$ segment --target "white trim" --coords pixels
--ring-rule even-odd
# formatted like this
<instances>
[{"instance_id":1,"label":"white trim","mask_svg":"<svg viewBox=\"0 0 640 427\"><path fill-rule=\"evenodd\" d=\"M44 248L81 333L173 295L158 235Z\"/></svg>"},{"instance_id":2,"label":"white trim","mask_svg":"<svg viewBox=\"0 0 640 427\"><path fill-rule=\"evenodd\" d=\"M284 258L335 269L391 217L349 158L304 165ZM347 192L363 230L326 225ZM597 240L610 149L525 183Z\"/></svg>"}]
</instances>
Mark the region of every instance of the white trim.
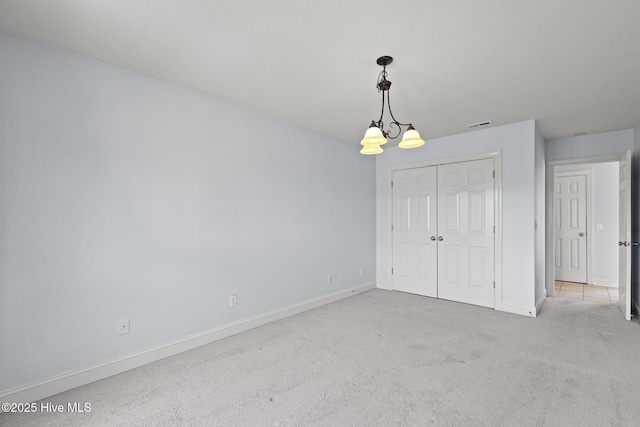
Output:
<instances>
[{"instance_id":1,"label":"white trim","mask_svg":"<svg viewBox=\"0 0 640 427\"><path fill-rule=\"evenodd\" d=\"M503 311L502 290L503 290L502 243L502 214L503 210L502 197L502 152L500 151L494 154L494 166L495 170L494 189L494 205L495 225L494 248L494 274L495 282L494 309L498 311Z\"/></svg>"},{"instance_id":2,"label":"white trim","mask_svg":"<svg viewBox=\"0 0 640 427\"><path fill-rule=\"evenodd\" d=\"M402 170L402 167L395 166L388 169L387 174L387 216L388 220L387 227L387 237L388 247L387 254L388 278L388 283L386 283L384 289L393 290L393 233L392 229L393 225L393 190L392 186L393 180L393 171ZM411 166L415 168L420 166ZM407 168L411 168L408 165Z\"/></svg>"},{"instance_id":3,"label":"white trim","mask_svg":"<svg viewBox=\"0 0 640 427\"><path fill-rule=\"evenodd\" d=\"M502 302L502 311L520 315L531 317L536 317L537 311L536 306L525 306L507 303Z\"/></svg>"},{"instance_id":4,"label":"white trim","mask_svg":"<svg viewBox=\"0 0 640 427\"><path fill-rule=\"evenodd\" d=\"M387 190L388 222L387 226L388 234L388 249L389 283L384 285L379 283L378 288L392 290L393 288L393 276L390 271L393 265L393 239L392 232L393 210L392 189L391 185L393 172L410 169L485 159L494 159L494 165L495 174L494 185L494 212L495 218L494 255L494 277L495 281L494 304L495 311L503 311L502 294L502 182L502 150L482 153L469 154L453 157L435 159L416 163L397 165L391 166L387 171Z\"/></svg>"},{"instance_id":5,"label":"white trim","mask_svg":"<svg viewBox=\"0 0 640 427\"><path fill-rule=\"evenodd\" d=\"M0 401L22 403L32 402L136 368L158 360L178 354L266 324L370 290L376 287L375 282L369 283L315 298L257 316L245 319L195 334L174 342L88 368L66 373L41 381L7 391L0 394Z\"/></svg>"},{"instance_id":6,"label":"white trim","mask_svg":"<svg viewBox=\"0 0 640 427\"><path fill-rule=\"evenodd\" d=\"M611 287L618 288L618 281L616 280L611 280L603 279L593 278L591 285L598 286Z\"/></svg>"},{"instance_id":7,"label":"white trim","mask_svg":"<svg viewBox=\"0 0 640 427\"><path fill-rule=\"evenodd\" d=\"M380 289L389 290L393 290L390 284L385 282L377 282L376 287L376 288Z\"/></svg>"},{"instance_id":8,"label":"white trim","mask_svg":"<svg viewBox=\"0 0 640 427\"><path fill-rule=\"evenodd\" d=\"M495 151L476 153L468 154L460 156L441 158L415 163L390 166L388 171L390 176L392 172L397 171L417 168L447 164L478 160L501 157L501 151L499 150Z\"/></svg>"}]
</instances>

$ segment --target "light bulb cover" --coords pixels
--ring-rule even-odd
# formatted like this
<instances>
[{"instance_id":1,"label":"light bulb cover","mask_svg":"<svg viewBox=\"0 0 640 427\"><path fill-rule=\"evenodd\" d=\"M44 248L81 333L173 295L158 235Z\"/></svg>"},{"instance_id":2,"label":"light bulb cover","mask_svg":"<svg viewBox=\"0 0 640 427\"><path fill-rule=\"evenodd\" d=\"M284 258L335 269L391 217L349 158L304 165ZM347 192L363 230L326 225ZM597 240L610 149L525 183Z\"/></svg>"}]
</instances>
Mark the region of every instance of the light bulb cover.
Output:
<instances>
[{"instance_id":1,"label":"light bulb cover","mask_svg":"<svg viewBox=\"0 0 640 427\"><path fill-rule=\"evenodd\" d=\"M366 146L378 146L386 143L387 140L382 132L378 126L373 122L372 122L366 132L364 137L361 142L361 145Z\"/></svg>"},{"instance_id":2,"label":"light bulb cover","mask_svg":"<svg viewBox=\"0 0 640 427\"><path fill-rule=\"evenodd\" d=\"M383 152L383 149L378 145L366 145L361 149L360 153L366 155L374 155L379 154Z\"/></svg>"},{"instance_id":3,"label":"light bulb cover","mask_svg":"<svg viewBox=\"0 0 640 427\"><path fill-rule=\"evenodd\" d=\"M404 149L410 149L419 147L425 144L425 141L421 138L419 134L411 124L410 124L407 130L404 134L402 139L398 146Z\"/></svg>"}]
</instances>

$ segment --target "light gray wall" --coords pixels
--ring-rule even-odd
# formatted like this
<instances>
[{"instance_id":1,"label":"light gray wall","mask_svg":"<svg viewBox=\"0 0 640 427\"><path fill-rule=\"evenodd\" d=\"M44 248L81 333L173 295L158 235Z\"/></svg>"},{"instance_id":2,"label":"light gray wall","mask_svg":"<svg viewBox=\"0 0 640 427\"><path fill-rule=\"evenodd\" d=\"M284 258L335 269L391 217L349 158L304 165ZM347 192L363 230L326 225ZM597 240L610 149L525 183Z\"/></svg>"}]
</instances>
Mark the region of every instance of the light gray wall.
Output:
<instances>
[{"instance_id":1,"label":"light gray wall","mask_svg":"<svg viewBox=\"0 0 640 427\"><path fill-rule=\"evenodd\" d=\"M269 119L249 111L121 69L0 33L0 309L0 392L142 351L206 330L375 280L375 160L359 154L359 147ZM117 321L123 318L131 318L131 334L117 336ZM229 308L229 294L238 294L238 307ZM333 273L333 283L327 284L327 273Z\"/></svg>"},{"instance_id":2,"label":"light gray wall","mask_svg":"<svg viewBox=\"0 0 640 427\"><path fill-rule=\"evenodd\" d=\"M585 158L618 154L622 155L628 150L634 150L634 129L617 131L549 140L546 143L546 161L553 161Z\"/></svg>"},{"instance_id":3,"label":"light gray wall","mask_svg":"<svg viewBox=\"0 0 640 427\"><path fill-rule=\"evenodd\" d=\"M546 189L545 184L546 180L545 143L545 139L536 125L535 132L535 221L534 225L535 235L535 300L537 304L544 295L545 287L545 282L546 248L545 244L546 208Z\"/></svg>"},{"instance_id":4,"label":"light gray wall","mask_svg":"<svg viewBox=\"0 0 640 427\"><path fill-rule=\"evenodd\" d=\"M592 274L592 283L599 284L618 281L618 250L619 208L618 192L619 178L619 162L606 162L604 163L586 164L559 166L555 168L555 172L586 171L591 171L592 182L591 201L592 210L591 227L587 232L592 240L591 268ZM597 223L603 224L603 230L597 230Z\"/></svg>"},{"instance_id":5,"label":"light gray wall","mask_svg":"<svg viewBox=\"0 0 640 427\"><path fill-rule=\"evenodd\" d=\"M534 168L535 122L531 120L514 124L486 129L447 137L428 140L423 147L413 150L404 150L397 148L387 148L383 154L377 156L377 275L379 286L387 288L391 287L389 258L390 244L388 236L389 219L388 192L388 175L391 167L448 158L475 153L483 153L500 150L502 154L502 214L503 248L502 271L503 285L502 302L527 307L535 306L534 231Z\"/></svg>"}]
</instances>

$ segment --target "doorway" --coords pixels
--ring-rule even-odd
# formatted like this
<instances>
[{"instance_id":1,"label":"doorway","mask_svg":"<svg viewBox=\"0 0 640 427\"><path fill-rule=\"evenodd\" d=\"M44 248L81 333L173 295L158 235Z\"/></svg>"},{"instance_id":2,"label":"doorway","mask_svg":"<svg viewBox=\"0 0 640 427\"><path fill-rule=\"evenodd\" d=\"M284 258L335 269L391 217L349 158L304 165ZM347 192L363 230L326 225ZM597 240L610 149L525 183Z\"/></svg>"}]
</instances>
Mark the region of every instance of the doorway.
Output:
<instances>
[{"instance_id":1,"label":"doorway","mask_svg":"<svg viewBox=\"0 0 640 427\"><path fill-rule=\"evenodd\" d=\"M628 268L624 265L618 240L625 242L618 234L624 227L620 227L620 220L628 210L621 205L624 198L619 195L620 189L624 189L624 184L621 180L621 170L627 168L629 153L622 157L618 155L562 161L548 162L547 167L547 261L546 285L547 295L565 297L599 303L611 302L615 305L618 299L618 283L622 285L621 298L628 296L627 272ZM585 182L586 209L584 216L584 227L579 223L583 216L578 211L567 213L570 208L559 206L570 201L555 196L564 182L567 186L564 191L568 190L569 181L573 181L575 194L583 178ZM560 268L567 265L578 267L582 259L585 264L586 270L586 278L581 274L563 276L564 272ZM559 219L563 214L563 221L574 221L574 236L567 237L567 230L557 227ZM585 256L581 258L578 244L584 244ZM621 306L622 313L628 318L626 308ZM577 196L572 203L579 204Z\"/></svg>"}]
</instances>

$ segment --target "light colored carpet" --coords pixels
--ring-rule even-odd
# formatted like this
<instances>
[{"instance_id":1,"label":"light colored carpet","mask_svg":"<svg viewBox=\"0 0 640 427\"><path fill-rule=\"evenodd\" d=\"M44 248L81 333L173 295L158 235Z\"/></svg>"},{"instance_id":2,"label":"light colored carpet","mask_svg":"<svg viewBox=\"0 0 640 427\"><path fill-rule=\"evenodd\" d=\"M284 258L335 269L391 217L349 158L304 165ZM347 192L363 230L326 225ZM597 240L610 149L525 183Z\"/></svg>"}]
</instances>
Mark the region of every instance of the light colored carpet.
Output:
<instances>
[{"instance_id":1,"label":"light colored carpet","mask_svg":"<svg viewBox=\"0 0 640 427\"><path fill-rule=\"evenodd\" d=\"M51 403L90 402L92 411L84 414L0 414L1 426L81 425L102 426L150 425L296 426L640 426L640 323L624 321L618 307L548 297L538 318L534 319L446 301L375 289L193 350L44 400Z\"/></svg>"}]
</instances>

